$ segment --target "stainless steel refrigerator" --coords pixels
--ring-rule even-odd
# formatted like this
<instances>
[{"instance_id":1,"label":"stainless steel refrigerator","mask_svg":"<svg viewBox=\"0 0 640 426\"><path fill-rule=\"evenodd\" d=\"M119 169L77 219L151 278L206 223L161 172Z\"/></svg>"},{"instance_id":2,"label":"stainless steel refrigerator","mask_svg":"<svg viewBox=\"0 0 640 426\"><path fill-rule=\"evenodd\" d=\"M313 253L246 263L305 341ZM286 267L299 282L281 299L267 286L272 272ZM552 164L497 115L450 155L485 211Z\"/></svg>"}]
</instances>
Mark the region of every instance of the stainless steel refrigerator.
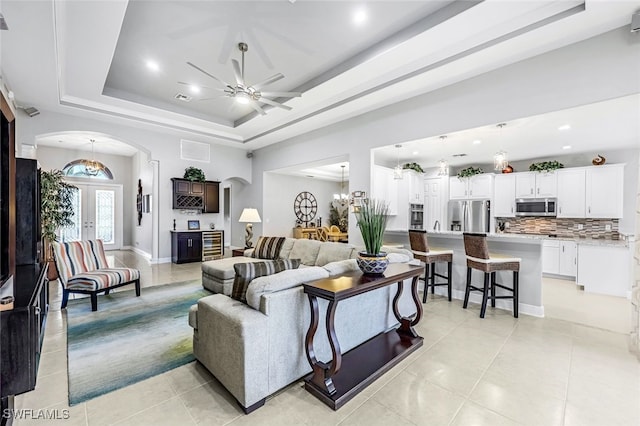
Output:
<instances>
[{"instance_id":1,"label":"stainless steel refrigerator","mask_svg":"<svg viewBox=\"0 0 640 426\"><path fill-rule=\"evenodd\" d=\"M490 222L490 200L463 200L459 201L453 200L448 202L448 214L449 230L456 231L484 233L482 232L489 232Z\"/></svg>"}]
</instances>

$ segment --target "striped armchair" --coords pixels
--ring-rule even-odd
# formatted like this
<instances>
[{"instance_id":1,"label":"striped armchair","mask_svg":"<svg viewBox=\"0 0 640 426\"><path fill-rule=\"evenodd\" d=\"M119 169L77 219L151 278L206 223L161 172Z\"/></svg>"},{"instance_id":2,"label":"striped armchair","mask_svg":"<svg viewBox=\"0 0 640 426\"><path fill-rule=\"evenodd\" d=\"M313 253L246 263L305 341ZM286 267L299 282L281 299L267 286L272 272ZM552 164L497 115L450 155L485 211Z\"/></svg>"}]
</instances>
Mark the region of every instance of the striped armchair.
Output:
<instances>
[{"instance_id":1,"label":"striped armchair","mask_svg":"<svg viewBox=\"0 0 640 426\"><path fill-rule=\"evenodd\" d=\"M54 242L52 244L56 269L63 289L62 309L66 308L69 293L75 293L90 294L92 311L97 311L97 293L102 292L109 294L110 289L126 285L131 283L135 283L136 296L140 296L140 273L138 269L124 268L110 268L107 262L103 246L102 240L91 240L62 243Z\"/></svg>"}]
</instances>

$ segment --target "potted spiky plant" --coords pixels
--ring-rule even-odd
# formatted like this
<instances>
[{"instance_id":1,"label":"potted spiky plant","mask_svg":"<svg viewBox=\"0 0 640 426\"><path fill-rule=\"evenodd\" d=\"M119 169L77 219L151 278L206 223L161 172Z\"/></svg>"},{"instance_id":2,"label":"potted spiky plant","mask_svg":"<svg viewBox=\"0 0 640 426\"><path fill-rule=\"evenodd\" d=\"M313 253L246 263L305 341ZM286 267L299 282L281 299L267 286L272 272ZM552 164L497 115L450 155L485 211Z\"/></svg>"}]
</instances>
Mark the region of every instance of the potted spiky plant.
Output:
<instances>
[{"instance_id":1,"label":"potted spiky plant","mask_svg":"<svg viewBox=\"0 0 640 426\"><path fill-rule=\"evenodd\" d=\"M55 267L53 264L53 255L50 242L58 240L57 232L59 229L73 225L72 218L74 214L73 197L75 191L77 191L77 187L64 181L64 174L59 170L52 170L50 171L42 171L40 176L41 192L41 230L44 243L46 260L49 264L48 275L49 280L58 279Z\"/></svg>"},{"instance_id":2,"label":"potted spiky plant","mask_svg":"<svg viewBox=\"0 0 640 426\"><path fill-rule=\"evenodd\" d=\"M386 203L379 200L371 199L367 199L359 206L355 212L356 219L365 245L365 251L358 252L357 261L358 265L364 274L383 274L388 265L387 253L381 252L383 237L386 228L389 211L389 207Z\"/></svg>"}]
</instances>

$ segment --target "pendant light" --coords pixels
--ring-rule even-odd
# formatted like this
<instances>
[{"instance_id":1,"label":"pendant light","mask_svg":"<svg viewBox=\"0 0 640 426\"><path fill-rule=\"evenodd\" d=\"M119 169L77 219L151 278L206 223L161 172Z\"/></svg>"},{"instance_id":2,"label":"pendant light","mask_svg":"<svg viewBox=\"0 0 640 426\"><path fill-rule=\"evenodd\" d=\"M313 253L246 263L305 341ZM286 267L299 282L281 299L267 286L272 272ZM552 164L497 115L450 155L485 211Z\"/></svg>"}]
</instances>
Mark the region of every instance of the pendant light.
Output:
<instances>
[{"instance_id":1,"label":"pendant light","mask_svg":"<svg viewBox=\"0 0 640 426\"><path fill-rule=\"evenodd\" d=\"M507 153L503 149L494 154L494 170L504 170L508 165ZM502 136L502 130L506 125L506 123L501 123L496 126L500 129L500 135L501 143L504 143Z\"/></svg>"},{"instance_id":2,"label":"pendant light","mask_svg":"<svg viewBox=\"0 0 640 426\"><path fill-rule=\"evenodd\" d=\"M449 166L447 161L443 159L440 159L438 163L438 168L439 168L438 172L438 176L448 176L449 174ZM447 137L446 135L442 135L438 137L443 143L444 141Z\"/></svg>"},{"instance_id":3,"label":"pendant light","mask_svg":"<svg viewBox=\"0 0 640 426\"><path fill-rule=\"evenodd\" d=\"M397 164L395 168L393 170L393 178L396 180L402 180L403 178L403 170L401 165L400 164L399 160L400 152L400 148L402 148L402 144L396 144L395 147L397 151Z\"/></svg>"}]
</instances>

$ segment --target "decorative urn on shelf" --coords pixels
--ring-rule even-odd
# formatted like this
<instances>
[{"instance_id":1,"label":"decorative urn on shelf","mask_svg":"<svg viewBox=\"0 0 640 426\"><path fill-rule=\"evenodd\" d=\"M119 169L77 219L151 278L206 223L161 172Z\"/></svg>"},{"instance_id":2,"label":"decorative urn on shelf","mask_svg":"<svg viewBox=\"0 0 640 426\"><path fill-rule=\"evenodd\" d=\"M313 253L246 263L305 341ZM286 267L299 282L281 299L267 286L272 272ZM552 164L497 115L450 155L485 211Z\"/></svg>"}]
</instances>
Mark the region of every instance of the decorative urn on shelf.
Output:
<instances>
[{"instance_id":1,"label":"decorative urn on shelf","mask_svg":"<svg viewBox=\"0 0 640 426\"><path fill-rule=\"evenodd\" d=\"M366 199L355 213L358 226L362 235L365 247L365 251L359 252L357 258L357 264L364 274L369 274L376 275L383 274L387 267L389 262L386 253L380 251L386 226L389 209L387 204L381 201L373 199Z\"/></svg>"}]
</instances>

